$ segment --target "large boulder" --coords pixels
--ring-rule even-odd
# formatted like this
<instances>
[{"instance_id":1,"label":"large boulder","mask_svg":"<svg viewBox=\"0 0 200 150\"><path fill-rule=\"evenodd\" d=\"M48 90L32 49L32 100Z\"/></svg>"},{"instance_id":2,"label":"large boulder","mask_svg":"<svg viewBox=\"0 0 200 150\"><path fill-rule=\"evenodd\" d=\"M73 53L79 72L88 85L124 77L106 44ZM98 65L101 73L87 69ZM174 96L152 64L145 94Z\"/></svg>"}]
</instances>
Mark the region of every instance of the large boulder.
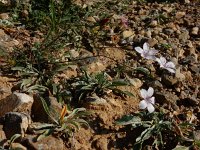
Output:
<instances>
[{"instance_id":1,"label":"large boulder","mask_svg":"<svg viewBox=\"0 0 200 150\"><path fill-rule=\"evenodd\" d=\"M62 109L62 105L55 99L57 98L47 96L43 98L38 94L34 94L33 96L34 100L34 102L32 106L31 115L32 118L34 122L53 122L53 119L52 121L51 117L57 119L59 118L59 115ZM49 114L52 116L50 117L45 110L43 105L42 100L44 100L49 110Z\"/></svg>"},{"instance_id":2,"label":"large boulder","mask_svg":"<svg viewBox=\"0 0 200 150\"><path fill-rule=\"evenodd\" d=\"M31 120L30 116L24 113L12 112L8 112L10 113L6 113L4 117L4 124L3 128L5 132L7 139L9 139L15 134L21 134L22 137L24 137L29 125L31 124Z\"/></svg>"},{"instance_id":3,"label":"large boulder","mask_svg":"<svg viewBox=\"0 0 200 150\"><path fill-rule=\"evenodd\" d=\"M0 101L0 117L4 116L7 113L12 111L13 112L23 112L29 114L30 114L32 105L33 103L33 97L32 97L28 95L27 94L14 92L14 93L1 100Z\"/></svg>"}]
</instances>

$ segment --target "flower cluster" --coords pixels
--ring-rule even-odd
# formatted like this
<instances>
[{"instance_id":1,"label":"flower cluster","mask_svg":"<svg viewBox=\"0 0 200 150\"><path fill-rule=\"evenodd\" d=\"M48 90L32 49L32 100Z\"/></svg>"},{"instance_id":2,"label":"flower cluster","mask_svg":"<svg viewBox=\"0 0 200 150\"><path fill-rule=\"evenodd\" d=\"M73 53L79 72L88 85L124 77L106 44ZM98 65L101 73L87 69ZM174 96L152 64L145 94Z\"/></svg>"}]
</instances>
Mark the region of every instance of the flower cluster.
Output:
<instances>
[{"instance_id":1,"label":"flower cluster","mask_svg":"<svg viewBox=\"0 0 200 150\"><path fill-rule=\"evenodd\" d=\"M167 62L165 58L164 57L156 58L156 56L155 56L158 52L157 50L150 48L149 44L148 43L144 43L143 45L143 49L140 47L135 47L135 50L144 58L148 59L155 60L160 64L160 68L166 69L167 70L172 73L175 73L175 67L174 63L170 61L171 62Z\"/></svg>"},{"instance_id":2,"label":"flower cluster","mask_svg":"<svg viewBox=\"0 0 200 150\"><path fill-rule=\"evenodd\" d=\"M175 73L175 64L172 62L171 61L167 62L167 61L164 57L156 58L156 55L158 52L159 51L152 48L151 49L148 43L144 43L143 46L143 48L139 47L135 47L135 50L144 58L156 61L159 63L160 67L161 68L165 69L172 73ZM147 109L149 112L150 113L154 112L155 108L154 107L155 101L155 97L153 97L154 89L151 87L150 86L148 90L143 89L142 88L140 92L143 99L139 104L139 108L142 109Z\"/></svg>"}]
</instances>

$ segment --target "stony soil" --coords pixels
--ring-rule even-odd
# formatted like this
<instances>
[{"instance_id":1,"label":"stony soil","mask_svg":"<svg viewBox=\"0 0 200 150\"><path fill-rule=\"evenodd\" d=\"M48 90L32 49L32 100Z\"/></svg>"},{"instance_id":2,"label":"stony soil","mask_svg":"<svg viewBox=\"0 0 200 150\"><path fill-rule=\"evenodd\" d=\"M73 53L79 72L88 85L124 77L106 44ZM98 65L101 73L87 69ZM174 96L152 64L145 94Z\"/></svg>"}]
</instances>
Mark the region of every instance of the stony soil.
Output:
<instances>
[{"instance_id":1,"label":"stony soil","mask_svg":"<svg viewBox=\"0 0 200 150\"><path fill-rule=\"evenodd\" d=\"M120 40L114 45L101 49L100 55L90 60L88 59L80 60L79 64L75 67L82 65L87 66L89 72L97 72L107 70L111 72L117 63L128 63L135 67L148 67L155 78L150 80L138 74L134 75L135 85L122 88L133 93L136 97L129 97L123 98L112 94L102 97L107 102L96 104L87 102L82 106L91 112L90 119L90 128L82 128L75 134L73 138L65 139L65 149L87 150L98 149L96 150L119 149L131 149L132 141L137 137L137 133L133 133L127 128L115 125L115 121L126 114L132 114L139 111L138 105L141 98L139 92L141 88L153 87L155 90L156 103L173 112L184 113L191 111L196 118L197 129L199 129L200 109L200 78L199 74L200 70L199 56L200 48L200 2L192 2L184 3L156 3L134 3L127 8L125 15L128 19L129 23L127 28L123 28L119 36L121 38L131 37L132 45L120 46ZM6 53L13 51L14 46L22 47L27 43L31 43L42 40L39 35L32 37L30 36L33 31L29 31L25 29L18 29L15 27L4 27L0 25L0 48ZM158 64L154 62L143 60L133 48L137 46L142 46L144 42L148 42L150 46L159 50L159 54L173 61L176 65L177 70L175 75L170 74L160 71ZM6 66L8 65L7 58L0 56L0 99L4 98L11 93L11 89L17 82L15 76L11 74L7 74ZM78 74L76 69L71 68L57 78L69 78ZM84 56L92 56L96 54L84 50L76 56L78 58ZM6 17L6 11L5 14L0 14L0 18ZM9 63L12 63L11 58Z\"/></svg>"}]
</instances>

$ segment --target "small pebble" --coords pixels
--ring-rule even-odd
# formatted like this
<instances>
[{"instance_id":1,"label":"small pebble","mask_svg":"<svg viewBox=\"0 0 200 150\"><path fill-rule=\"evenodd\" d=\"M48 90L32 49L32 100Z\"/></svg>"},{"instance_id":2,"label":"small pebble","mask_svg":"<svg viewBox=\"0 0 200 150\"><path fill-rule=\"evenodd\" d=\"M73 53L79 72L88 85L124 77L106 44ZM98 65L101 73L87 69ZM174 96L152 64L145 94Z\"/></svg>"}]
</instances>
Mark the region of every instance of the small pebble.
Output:
<instances>
[{"instance_id":1,"label":"small pebble","mask_svg":"<svg viewBox=\"0 0 200 150\"><path fill-rule=\"evenodd\" d=\"M9 18L9 17L8 13L1 13L0 15L0 19L4 20L8 20Z\"/></svg>"},{"instance_id":2,"label":"small pebble","mask_svg":"<svg viewBox=\"0 0 200 150\"><path fill-rule=\"evenodd\" d=\"M176 14L176 18L179 19L183 17L183 15L184 17L186 13L184 12L177 12Z\"/></svg>"},{"instance_id":3,"label":"small pebble","mask_svg":"<svg viewBox=\"0 0 200 150\"><path fill-rule=\"evenodd\" d=\"M159 23L155 20L153 20L150 24L151 27L156 27L158 24Z\"/></svg>"},{"instance_id":4,"label":"small pebble","mask_svg":"<svg viewBox=\"0 0 200 150\"><path fill-rule=\"evenodd\" d=\"M193 27L192 30L191 34L196 35L198 35L199 28L197 27Z\"/></svg>"}]
</instances>

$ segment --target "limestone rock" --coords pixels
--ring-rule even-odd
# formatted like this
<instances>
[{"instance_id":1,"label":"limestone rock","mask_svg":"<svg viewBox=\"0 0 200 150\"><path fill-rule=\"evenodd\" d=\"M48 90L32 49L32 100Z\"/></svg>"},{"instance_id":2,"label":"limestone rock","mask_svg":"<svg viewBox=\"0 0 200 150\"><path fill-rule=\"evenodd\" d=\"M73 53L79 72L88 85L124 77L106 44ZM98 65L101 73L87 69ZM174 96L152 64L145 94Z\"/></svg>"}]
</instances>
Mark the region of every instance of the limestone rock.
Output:
<instances>
[{"instance_id":1,"label":"limestone rock","mask_svg":"<svg viewBox=\"0 0 200 150\"><path fill-rule=\"evenodd\" d=\"M190 38L189 33L187 30L183 31L179 36L179 40L185 43L186 42L188 42L186 41Z\"/></svg>"},{"instance_id":2,"label":"limestone rock","mask_svg":"<svg viewBox=\"0 0 200 150\"><path fill-rule=\"evenodd\" d=\"M186 15L186 13L184 12L177 12L176 14L176 18L179 19Z\"/></svg>"},{"instance_id":3,"label":"limestone rock","mask_svg":"<svg viewBox=\"0 0 200 150\"><path fill-rule=\"evenodd\" d=\"M7 13L1 13L0 15L0 19L5 20L9 19L9 14Z\"/></svg>"},{"instance_id":4,"label":"limestone rock","mask_svg":"<svg viewBox=\"0 0 200 150\"><path fill-rule=\"evenodd\" d=\"M107 146L108 144L108 142L106 138L100 138L96 140L93 142L93 144L95 149L102 150L108 150Z\"/></svg>"},{"instance_id":5,"label":"limestone rock","mask_svg":"<svg viewBox=\"0 0 200 150\"><path fill-rule=\"evenodd\" d=\"M130 38L128 39L133 39L133 38L135 34L132 30L125 30L125 32L124 30L122 34L123 38L123 39Z\"/></svg>"},{"instance_id":6,"label":"limestone rock","mask_svg":"<svg viewBox=\"0 0 200 150\"><path fill-rule=\"evenodd\" d=\"M198 35L199 29L198 27L193 27L192 30L191 34L196 35Z\"/></svg>"},{"instance_id":7,"label":"limestone rock","mask_svg":"<svg viewBox=\"0 0 200 150\"><path fill-rule=\"evenodd\" d=\"M96 23L96 19L93 17L91 16L86 19L86 20L93 23Z\"/></svg>"},{"instance_id":8,"label":"limestone rock","mask_svg":"<svg viewBox=\"0 0 200 150\"><path fill-rule=\"evenodd\" d=\"M197 130L193 132L194 136L194 138L197 140L195 141L199 141L200 139L200 130Z\"/></svg>"},{"instance_id":9,"label":"limestone rock","mask_svg":"<svg viewBox=\"0 0 200 150\"><path fill-rule=\"evenodd\" d=\"M27 95L28 94L14 92L14 93L1 100L0 101L0 116L2 116L6 113L11 111L16 112L24 112L30 114L32 105L33 103L33 98L31 96Z\"/></svg>"},{"instance_id":10,"label":"limestone rock","mask_svg":"<svg viewBox=\"0 0 200 150\"><path fill-rule=\"evenodd\" d=\"M128 78L128 79L131 84L132 85L136 88L139 89L143 84L141 80L137 78Z\"/></svg>"},{"instance_id":11,"label":"limestone rock","mask_svg":"<svg viewBox=\"0 0 200 150\"><path fill-rule=\"evenodd\" d=\"M52 122L52 120L47 114L43 106L41 98L39 94L35 94L34 96L33 94L34 102L32 106L31 112L31 116L33 120L33 121L38 122ZM57 118L58 118L60 113L62 109L62 108L61 104L57 102L57 100L53 97L45 97L44 100L45 100L48 107L51 113L52 117Z\"/></svg>"},{"instance_id":12,"label":"limestone rock","mask_svg":"<svg viewBox=\"0 0 200 150\"><path fill-rule=\"evenodd\" d=\"M25 146L29 149L38 150L64 150L66 149L62 140L56 137L50 136L44 138L39 141L36 142L35 140L35 136L29 135L28 135L22 144L27 145Z\"/></svg>"},{"instance_id":13,"label":"limestone rock","mask_svg":"<svg viewBox=\"0 0 200 150\"><path fill-rule=\"evenodd\" d=\"M15 134L21 134L23 138L24 137L28 127L31 123L31 119L29 115L24 113L12 112L8 112L10 113L6 113L4 119L5 117L4 124L3 129L4 129L7 139L9 139Z\"/></svg>"},{"instance_id":14,"label":"limestone rock","mask_svg":"<svg viewBox=\"0 0 200 150\"><path fill-rule=\"evenodd\" d=\"M171 93L167 91L164 91L160 92L156 92L155 95L155 99L157 100L156 102L162 105L167 104L167 105L172 107L174 110L178 110L179 108L176 103L179 99L176 95Z\"/></svg>"},{"instance_id":15,"label":"limestone rock","mask_svg":"<svg viewBox=\"0 0 200 150\"><path fill-rule=\"evenodd\" d=\"M154 38L150 38L147 43L151 46L149 47L154 47L158 42L159 41Z\"/></svg>"},{"instance_id":16,"label":"limestone rock","mask_svg":"<svg viewBox=\"0 0 200 150\"><path fill-rule=\"evenodd\" d=\"M0 146L4 143L2 142L6 142L6 138L7 139L4 131L3 130L3 125L0 125L0 142L1 140Z\"/></svg>"},{"instance_id":17,"label":"limestone rock","mask_svg":"<svg viewBox=\"0 0 200 150\"><path fill-rule=\"evenodd\" d=\"M12 150L26 150L28 149L19 143L12 143L11 146Z\"/></svg>"},{"instance_id":18,"label":"limestone rock","mask_svg":"<svg viewBox=\"0 0 200 150\"><path fill-rule=\"evenodd\" d=\"M173 86L178 83L178 79L176 77L165 74L162 76L161 82L167 86L169 87Z\"/></svg>"},{"instance_id":19,"label":"limestone rock","mask_svg":"<svg viewBox=\"0 0 200 150\"><path fill-rule=\"evenodd\" d=\"M153 20L150 24L151 27L156 27L158 24L159 23L155 20Z\"/></svg>"}]
</instances>

